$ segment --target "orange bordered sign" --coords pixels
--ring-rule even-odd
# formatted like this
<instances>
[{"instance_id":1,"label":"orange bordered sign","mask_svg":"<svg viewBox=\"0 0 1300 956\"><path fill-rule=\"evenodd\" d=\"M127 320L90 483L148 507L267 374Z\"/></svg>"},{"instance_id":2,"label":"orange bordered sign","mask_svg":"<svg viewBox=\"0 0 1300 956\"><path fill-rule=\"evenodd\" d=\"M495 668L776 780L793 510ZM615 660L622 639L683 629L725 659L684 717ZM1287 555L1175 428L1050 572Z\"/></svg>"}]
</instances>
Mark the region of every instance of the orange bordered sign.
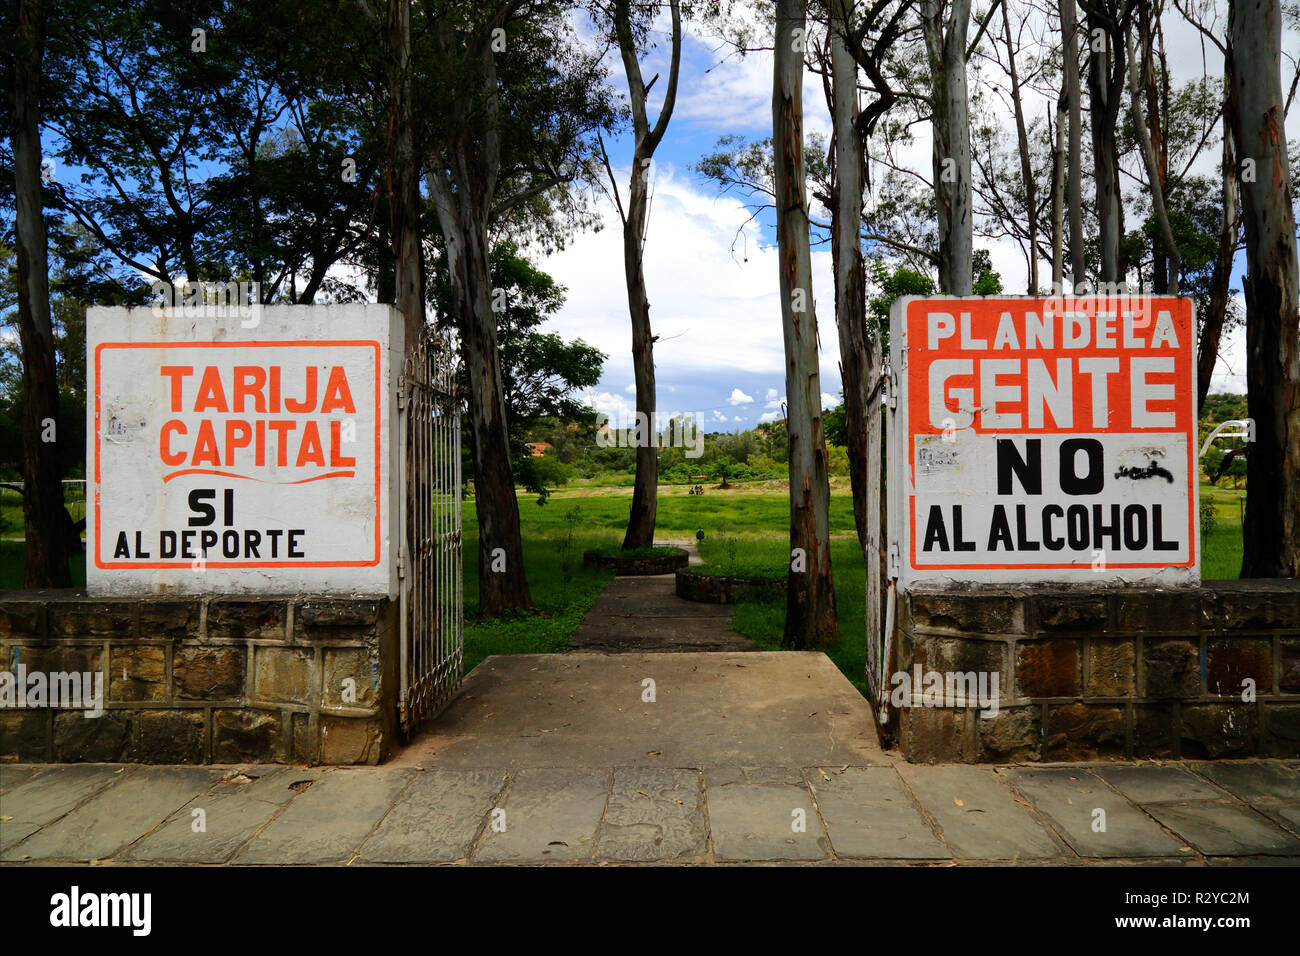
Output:
<instances>
[{"instance_id":1,"label":"orange bordered sign","mask_svg":"<svg viewBox=\"0 0 1300 956\"><path fill-rule=\"evenodd\" d=\"M398 442L393 441L397 382L403 348L401 316L387 306L260 306L255 320L216 309L92 308L87 312L87 466L88 472L87 587L93 594L175 593L396 593L396 518L393 507Z\"/></svg>"},{"instance_id":2,"label":"orange bordered sign","mask_svg":"<svg viewBox=\"0 0 1300 956\"><path fill-rule=\"evenodd\" d=\"M1190 299L1149 297L1013 298L906 297L893 304L891 340L890 528L901 583L1071 581L1082 584L1133 582L1192 585L1200 582L1195 390L1195 322Z\"/></svg>"}]
</instances>

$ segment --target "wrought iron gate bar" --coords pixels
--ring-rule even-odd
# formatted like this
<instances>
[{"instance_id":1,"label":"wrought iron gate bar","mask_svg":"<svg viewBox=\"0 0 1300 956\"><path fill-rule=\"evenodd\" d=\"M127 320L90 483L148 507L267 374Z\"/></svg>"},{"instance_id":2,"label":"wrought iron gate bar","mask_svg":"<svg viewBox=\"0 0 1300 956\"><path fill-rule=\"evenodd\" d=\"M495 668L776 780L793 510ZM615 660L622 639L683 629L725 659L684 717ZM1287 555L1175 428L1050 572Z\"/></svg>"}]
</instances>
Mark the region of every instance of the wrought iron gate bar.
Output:
<instances>
[{"instance_id":1,"label":"wrought iron gate bar","mask_svg":"<svg viewBox=\"0 0 1300 956\"><path fill-rule=\"evenodd\" d=\"M449 703L459 688L463 672L463 614L461 510L460 417L453 386L451 366L445 348L426 330L414 349L408 352L402 384L404 419L401 434L404 443L405 481L401 541L404 574L402 578L403 636L400 715L404 733L410 734Z\"/></svg>"}]
</instances>

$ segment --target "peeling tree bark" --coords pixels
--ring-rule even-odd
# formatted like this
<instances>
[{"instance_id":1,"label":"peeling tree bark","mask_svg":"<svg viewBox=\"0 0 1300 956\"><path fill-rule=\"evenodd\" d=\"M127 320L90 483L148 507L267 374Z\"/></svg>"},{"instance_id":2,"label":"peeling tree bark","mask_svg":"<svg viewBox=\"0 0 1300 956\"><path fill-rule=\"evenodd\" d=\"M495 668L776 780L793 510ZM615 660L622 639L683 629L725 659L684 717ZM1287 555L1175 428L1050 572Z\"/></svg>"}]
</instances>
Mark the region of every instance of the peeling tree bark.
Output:
<instances>
[{"instance_id":1,"label":"peeling tree bark","mask_svg":"<svg viewBox=\"0 0 1300 956\"><path fill-rule=\"evenodd\" d=\"M783 334L785 347L791 520L790 529L791 561L787 591L787 609L783 643L790 647L825 646L838 640L828 533L828 469L821 414L817 327L812 295L808 213L805 191L802 118L802 81L807 33L804 0L776 0L774 72L772 104L775 196Z\"/></svg>"},{"instance_id":2,"label":"peeling tree bark","mask_svg":"<svg viewBox=\"0 0 1300 956\"><path fill-rule=\"evenodd\" d=\"M420 171L415 142L410 69L410 45L411 41L410 0L390 0L387 7L386 35L388 47L389 88L392 122L389 152L390 180L390 211L392 226L395 280L394 303L404 316L406 349L413 349L425 324L424 274L420 227Z\"/></svg>"},{"instance_id":3,"label":"peeling tree bark","mask_svg":"<svg viewBox=\"0 0 1300 956\"><path fill-rule=\"evenodd\" d=\"M25 401L23 421L23 502L25 545L24 584L28 587L71 587L70 544L75 533L63 502L56 431L53 440L47 440L46 423L57 423L59 405L48 284L47 234L42 216L39 94L44 38L45 10L39 0L19 0L15 17L15 35L10 80L12 115L11 140L14 162L18 321L22 360L22 382Z\"/></svg>"},{"instance_id":4,"label":"peeling tree bark","mask_svg":"<svg viewBox=\"0 0 1300 956\"><path fill-rule=\"evenodd\" d=\"M1068 113L1068 138L1066 200L1066 218L1068 222L1070 273L1074 292L1086 278L1086 267L1082 212L1082 127L1079 73L1078 27L1074 0L1058 0L1064 44L1064 67L1065 95Z\"/></svg>"},{"instance_id":5,"label":"peeling tree bark","mask_svg":"<svg viewBox=\"0 0 1300 956\"><path fill-rule=\"evenodd\" d=\"M867 499L870 493L879 494L879 479L872 480L869 464L867 425L869 399L879 375L879 359L874 338L868 334L866 316L865 269L860 236L862 194L864 186L864 146L862 132L858 129L857 66L845 40L849 0L832 0L831 52L835 174L834 216L832 246L836 284L835 291L836 318L840 349L840 366L845 402L848 449L855 524L860 544L866 550L868 537Z\"/></svg>"},{"instance_id":6,"label":"peeling tree bark","mask_svg":"<svg viewBox=\"0 0 1300 956\"><path fill-rule=\"evenodd\" d=\"M1064 95L1058 99L1056 110L1056 126L1053 150L1053 174L1051 200L1052 238L1052 288L1055 294L1062 294L1064 279L1064 242L1067 134L1068 124L1068 109Z\"/></svg>"},{"instance_id":7,"label":"peeling tree bark","mask_svg":"<svg viewBox=\"0 0 1300 956\"><path fill-rule=\"evenodd\" d=\"M1278 0L1234 0L1230 7L1229 46L1226 69L1230 83L1230 109L1241 162L1253 161L1253 175L1241 174L1241 195L1247 254L1247 273L1243 281L1247 310L1247 360L1248 410L1255 426L1255 440L1247 456L1247 486L1242 577L1300 577L1300 279L1284 125L1285 113L1281 82L1281 6Z\"/></svg>"},{"instance_id":8,"label":"peeling tree bark","mask_svg":"<svg viewBox=\"0 0 1300 956\"><path fill-rule=\"evenodd\" d=\"M618 0L615 6L615 31L628 80L635 141L628 206L623 217L624 266L632 331L632 352L637 413L644 416L647 432L637 447L635 482L627 529L622 548L634 550L653 546L657 507L658 450L656 436L657 403L652 333L643 263L643 253L648 207L649 165L673 113L679 72L682 38L679 0L671 0L672 26L672 49L669 78L660 115L652 129L646 113L647 88L642 78L631 25L629 0Z\"/></svg>"},{"instance_id":9,"label":"peeling tree bark","mask_svg":"<svg viewBox=\"0 0 1300 956\"><path fill-rule=\"evenodd\" d=\"M1236 155L1231 122L1230 108L1225 101L1223 116L1222 189L1222 210L1220 234L1211 276L1208 313L1202 318L1198 348L1197 397L1199 410L1203 408L1210 386L1217 360L1222 331L1225 322L1230 292L1232 268L1240 232L1240 217L1237 192L1236 171Z\"/></svg>"},{"instance_id":10,"label":"peeling tree bark","mask_svg":"<svg viewBox=\"0 0 1300 956\"><path fill-rule=\"evenodd\" d=\"M514 488L503 387L491 294L489 225L500 167L499 97L494 55L485 43L475 68L481 71L483 120L471 124L464 115L453 117L450 126L455 132L443 150L429 159L428 183L445 241L453 305L469 388L468 406L479 539L478 560L480 614L490 617L533 607L524 569L518 504ZM444 50L451 50L455 41L445 35L440 39Z\"/></svg>"},{"instance_id":11,"label":"peeling tree bark","mask_svg":"<svg viewBox=\"0 0 1300 956\"><path fill-rule=\"evenodd\" d=\"M1117 127L1125 76L1125 36L1135 0L1080 0L1087 14L1090 50L1088 76L1098 225L1100 253L1100 282L1116 284L1124 281L1126 272L1121 245L1124 231Z\"/></svg>"},{"instance_id":12,"label":"peeling tree bark","mask_svg":"<svg viewBox=\"0 0 1300 956\"><path fill-rule=\"evenodd\" d=\"M1142 81L1139 74L1139 65L1134 49L1131 34L1126 38L1129 67L1129 81L1131 114L1147 173L1153 207L1166 255L1156 276L1155 289L1157 294L1178 295L1181 266L1180 254L1173 236L1165 200L1164 180L1146 118L1142 113L1141 99Z\"/></svg>"},{"instance_id":13,"label":"peeling tree bark","mask_svg":"<svg viewBox=\"0 0 1300 956\"><path fill-rule=\"evenodd\" d=\"M939 277L940 292L955 295L970 295L972 290L973 228L971 186L971 158L966 46L970 16L971 0L925 0L920 7L932 81L933 131L932 155L940 254Z\"/></svg>"}]
</instances>

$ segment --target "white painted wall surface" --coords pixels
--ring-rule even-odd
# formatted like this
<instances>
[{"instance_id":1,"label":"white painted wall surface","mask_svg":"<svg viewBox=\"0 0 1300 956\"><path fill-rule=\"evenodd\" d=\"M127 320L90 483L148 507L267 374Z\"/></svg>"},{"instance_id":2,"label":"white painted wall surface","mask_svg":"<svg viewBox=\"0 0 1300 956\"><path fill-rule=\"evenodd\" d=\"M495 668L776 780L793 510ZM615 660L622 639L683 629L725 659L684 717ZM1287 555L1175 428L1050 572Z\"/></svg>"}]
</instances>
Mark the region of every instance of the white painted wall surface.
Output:
<instances>
[{"instance_id":1,"label":"white painted wall surface","mask_svg":"<svg viewBox=\"0 0 1300 956\"><path fill-rule=\"evenodd\" d=\"M90 308L87 314L87 588L91 594L397 594L396 554L397 394L403 355L403 324L395 308L375 305L264 306L252 312L220 309Z\"/></svg>"}]
</instances>

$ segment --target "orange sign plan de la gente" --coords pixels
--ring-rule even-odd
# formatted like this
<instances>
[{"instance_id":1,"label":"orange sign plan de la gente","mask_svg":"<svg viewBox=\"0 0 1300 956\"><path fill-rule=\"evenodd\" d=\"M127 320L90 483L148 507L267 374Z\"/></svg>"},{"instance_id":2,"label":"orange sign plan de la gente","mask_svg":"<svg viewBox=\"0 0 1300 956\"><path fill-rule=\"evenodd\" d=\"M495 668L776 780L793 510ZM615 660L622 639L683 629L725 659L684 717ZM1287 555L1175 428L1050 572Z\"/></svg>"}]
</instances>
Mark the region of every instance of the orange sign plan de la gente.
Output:
<instances>
[{"instance_id":1,"label":"orange sign plan de la gente","mask_svg":"<svg viewBox=\"0 0 1300 956\"><path fill-rule=\"evenodd\" d=\"M1198 577L1195 380L1195 325L1190 300L1178 298L939 298L906 298L895 305L892 365L898 384L895 474L900 477L896 529L902 581L1151 580L1193 584Z\"/></svg>"}]
</instances>

